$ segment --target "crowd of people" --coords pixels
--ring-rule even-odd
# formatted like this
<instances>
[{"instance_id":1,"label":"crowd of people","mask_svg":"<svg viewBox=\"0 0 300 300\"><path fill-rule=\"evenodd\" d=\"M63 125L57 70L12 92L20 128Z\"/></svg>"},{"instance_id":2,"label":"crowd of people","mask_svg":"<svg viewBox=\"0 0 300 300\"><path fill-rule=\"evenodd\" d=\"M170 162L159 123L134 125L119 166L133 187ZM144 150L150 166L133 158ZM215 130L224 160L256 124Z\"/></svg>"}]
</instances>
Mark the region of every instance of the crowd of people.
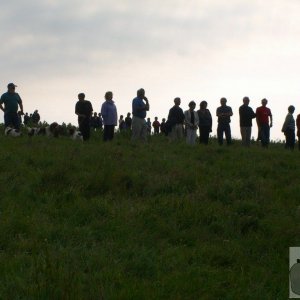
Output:
<instances>
[{"instance_id":1,"label":"crowd of people","mask_svg":"<svg viewBox=\"0 0 300 300\"><path fill-rule=\"evenodd\" d=\"M212 131L213 120L206 101L200 102L200 109L196 111L196 104L193 100L189 104L189 109L184 112L180 106L182 101L178 96L174 100L174 104L170 109L167 119L163 118L161 124L156 116L152 123L149 117L146 119L150 107L148 99L145 95L145 90L141 88L137 91L137 95L132 101L132 116L130 111L125 118L122 114L118 120L117 108L111 91L106 92L104 98L100 113L94 112L91 102L85 99L85 94L81 92L78 96L78 100L75 106L75 113L78 118L78 126L84 141L89 140L91 130L103 130L103 141L109 141L113 140L116 127L121 131L130 131L132 141L141 141L146 142L153 129L153 134L158 134L162 133L168 137L170 141L175 141L182 140L185 136L187 144L193 145L196 143L197 133L199 130L199 142L207 145L209 141L209 136ZM258 135L257 140L261 142L262 147L267 148L270 142L270 129L273 125L273 120L271 110L267 106L268 102L266 98L261 101L261 106L257 108L255 112L249 105L250 101L249 97L243 97L243 104L239 107L240 128L242 143L245 147L249 147L251 143L252 122L255 118L258 128ZM37 109L33 114L23 113L23 103L19 94L15 92L16 85L9 82L7 92L2 95L0 99L0 108L4 113L4 117L5 127L9 126L19 130L21 122L21 116L24 116L24 125L31 123L38 124L40 120L40 116ZM233 113L232 108L227 105L227 98L220 98L220 106L216 109L216 114L218 122L217 131L217 137L219 145L223 145L225 136L227 145L231 145L232 141L230 124ZM298 139L300 142L300 115L297 116L296 122L293 115L296 108L292 105L288 107L288 113L283 124L282 129L286 139L285 148L293 150L296 142L296 125Z\"/></svg>"}]
</instances>

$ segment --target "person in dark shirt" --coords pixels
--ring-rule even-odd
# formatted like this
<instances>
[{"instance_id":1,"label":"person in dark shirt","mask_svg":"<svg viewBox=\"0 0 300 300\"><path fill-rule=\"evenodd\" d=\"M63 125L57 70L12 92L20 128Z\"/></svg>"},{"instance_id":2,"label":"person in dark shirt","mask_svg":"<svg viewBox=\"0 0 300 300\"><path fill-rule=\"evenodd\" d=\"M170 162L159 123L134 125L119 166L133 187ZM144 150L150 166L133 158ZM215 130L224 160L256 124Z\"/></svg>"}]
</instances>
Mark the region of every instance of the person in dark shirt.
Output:
<instances>
[{"instance_id":1,"label":"person in dark shirt","mask_svg":"<svg viewBox=\"0 0 300 300\"><path fill-rule=\"evenodd\" d=\"M231 138L231 134L230 121L231 123L230 117L233 115L231 107L230 107L226 105L227 101L227 99L223 97L220 101L221 105L221 106L217 108L216 114L218 118L218 124L217 133L218 141L219 145L223 145L223 136L224 132L225 134L227 145L230 145L232 142Z\"/></svg>"},{"instance_id":2,"label":"person in dark shirt","mask_svg":"<svg viewBox=\"0 0 300 300\"><path fill-rule=\"evenodd\" d=\"M242 138L242 142L243 146L249 147L250 145L251 137L252 125L252 121L256 116L256 115L251 107L249 107L249 103L250 101L249 97L244 97L243 100L243 105L239 107L240 123L240 129Z\"/></svg>"},{"instance_id":3,"label":"person in dark shirt","mask_svg":"<svg viewBox=\"0 0 300 300\"><path fill-rule=\"evenodd\" d=\"M206 101L202 101L200 104L200 110L197 111L199 119L199 126L200 136L199 141L202 145L203 144L207 145L209 140L209 135L211 131L212 133L212 117L210 112L207 108L207 103Z\"/></svg>"},{"instance_id":4,"label":"person in dark shirt","mask_svg":"<svg viewBox=\"0 0 300 300\"><path fill-rule=\"evenodd\" d=\"M131 130L132 122L131 113L127 113L127 117L125 119L126 129Z\"/></svg>"},{"instance_id":5,"label":"person in dark shirt","mask_svg":"<svg viewBox=\"0 0 300 300\"><path fill-rule=\"evenodd\" d=\"M27 126L28 125L30 121L30 118L27 112L24 116L24 125Z\"/></svg>"},{"instance_id":6,"label":"person in dark shirt","mask_svg":"<svg viewBox=\"0 0 300 300\"><path fill-rule=\"evenodd\" d=\"M38 112L38 110L35 110L32 116L32 121L34 125L37 125L38 124L40 120L40 116Z\"/></svg>"},{"instance_id":7,"label":"person in dark shirt","mask_svg":"<svg viewBox=\"0 0 300 300\"><path fill-rule=\"evenodd\" d=\"M94 112L93 116L91 118L91 123L90 121L91 127L94 131L95 131L100 128L100 119L97 113L98 112Z\"/></svg>"},{"instance_id":8,"label":"person in dark shirt","mask_svg":"<svg viewBox=\"0 0 300 300\"><path fill-rule=\"evenodd\" d=\"M126 124L124 118L124 116L122 115L120 115L119 124L119 130L120 132L125 130L126 128Z\"/></svg>"},{"instance_id":9,"label":"person in dark shirt","mask_svg":"<svg viewBox=\"0 0 300 300\"><path fill-rule=\"evenodd\" d=\"M154 129L154 134L159 134L160 126L160 122L158 121L158 117L155 117L155 120L152 124L152 125Z\"/></svg>"},{"instance_id":10,"label":"person in dark shirt","mask_svg":"<svg viewBox=\"0 0 300 300\"><path fill-rule=\"evenodd\" d=\"M167 122L167 127L168 134L170 131L170 139L171 141L180 140L183 138L183 125L185 118L183 111L180 107L181 101L182 100L178 97L177 96L174 100L174 105L169 111Z\"/></svg>"},{"instance_id":11,"label":"person in dark shirt","mask_svg":"<svg viewBox=\"0 0 300 300\"><path fill-rule=\"evenodd\" d=\"M90 121L92 114L93 110L92 105L90 101L85 100L85 93L81 93L77 95L79 100L76 104L75 108L75 112L78 116L78 121L79 129L82 135L84 141L85 141L89 140L90 136Z\"/></svg>"},{"instance_id":12,"label":"person in dark shirt","mask_svg":"<svg viewBox=\"0 0 300 300\"><path fill-rule=\"evenodd\" d=\"M166 120L167 119L163 118L161 123L160 126L160 130L162 134L167 135L166 126Z\"/></svg>"}]
</instances>

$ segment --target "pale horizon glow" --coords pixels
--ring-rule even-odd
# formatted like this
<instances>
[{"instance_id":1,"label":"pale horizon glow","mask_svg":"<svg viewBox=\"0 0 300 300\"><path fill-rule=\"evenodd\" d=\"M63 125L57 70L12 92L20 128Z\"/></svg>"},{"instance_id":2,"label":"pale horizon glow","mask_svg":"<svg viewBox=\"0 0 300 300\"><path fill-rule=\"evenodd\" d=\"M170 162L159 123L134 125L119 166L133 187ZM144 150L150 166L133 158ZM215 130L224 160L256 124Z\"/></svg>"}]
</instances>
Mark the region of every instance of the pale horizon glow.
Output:
<instances>
[{"instance_id":1,"label":"pale horizon glow","mask_svg":"<svg viewBox=\"0 0 300 300\"><path fill-rule=\"evenodd\" d=\"M300 2L296 0L243 1L233 0L225 2L220 0L163 0L131 0L117 1L99 0L67 0L61 1L47 0L22 2L14 0L0 5L0 30L2 38L1 56L0 93L6 92L6 83L13 82L18 85L17 91L24 101L24 111L30 113L38 108L42 120L78 124L74 109L78 93L83 91L92 103L94 110L99 112L106 91L113 91L119 115L131 112L131 102L139 88L144 87L150 102L150 111L148 115L151 119L166 117L175 97L182 98L181 108L187 110L189 101L193 100L198 104L205 99L213 116L213 135L216 134L217 119L215 113L221 97L226 97L234 113L231 124L233 137L240 138L238 109L244 96L250 97L250 106L255 110L263 98L267 98L274 117L274 126L271 131L271 139L284 139L281 129L289 104L296 107L295 116L300 113L298 102L300 95L299 77L300 63L300 20L298 16ZM253 136L257 136L257 128L254 120ZM1 112L0 121L4 120Z\"/></svg>"}]
</instances>

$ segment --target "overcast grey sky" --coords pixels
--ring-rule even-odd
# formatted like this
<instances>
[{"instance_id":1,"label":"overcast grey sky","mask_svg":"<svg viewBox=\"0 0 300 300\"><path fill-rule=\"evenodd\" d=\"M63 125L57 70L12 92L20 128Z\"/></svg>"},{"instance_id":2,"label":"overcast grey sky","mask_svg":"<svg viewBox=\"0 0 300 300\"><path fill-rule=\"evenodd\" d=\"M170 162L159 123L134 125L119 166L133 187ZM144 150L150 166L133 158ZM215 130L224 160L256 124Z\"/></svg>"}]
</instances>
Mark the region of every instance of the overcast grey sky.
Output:
<instances>
[{"instance_id":1,"label":"overcast grey sky","mask_svg":"<svg viewBox=\"0 0 300 300\"><path fill-rule=\"evenodd\" d=\"M300 62L300 17L300 0L237 1L203 0L194 1L172 0L126 0L120 1L34 0L4 2L0 1L0 30L2 41L0 49L0 86L4 93L8 82L15 82L18 86L18 91L23 99L25 111L39 110L43 120L76 123L74 108L78 92L84 92L93 105L95 111L99 111L106 90L113 90L119 114L125 114L131 110L131 101L139 87L144 87L150 101L151 110L148 116L166 117L176 95L182 98L182 108L187 109L188 102L206 100L214 116L221 97L225 96L235 112L232 121L233 134L239 137L238 110L244 96L250 96L250 105L256 108L265 96L274 115L274 127L271 133L272 138L284 138L280 132L289 104L296 105L296 114L300 112L298 101L300 94L299 78ZM214 134L216 127L216 118L214 118Z\"/></svg>"}]
</instances>

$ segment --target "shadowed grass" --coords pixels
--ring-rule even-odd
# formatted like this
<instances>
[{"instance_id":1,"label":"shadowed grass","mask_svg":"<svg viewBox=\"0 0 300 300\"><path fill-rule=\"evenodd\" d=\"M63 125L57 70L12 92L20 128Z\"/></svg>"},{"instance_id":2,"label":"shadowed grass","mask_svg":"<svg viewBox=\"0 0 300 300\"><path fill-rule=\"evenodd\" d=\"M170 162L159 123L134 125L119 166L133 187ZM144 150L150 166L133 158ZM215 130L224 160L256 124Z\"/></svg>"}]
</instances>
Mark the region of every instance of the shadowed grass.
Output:
<instances>
[{"instance_id":1,"label":"shadowed grass","mask_svg":"<svg viewBox=\"0 0 300 300\"><path fill-rule=\"evenodd\" d=\"M148 145L131 144L125 137L120 136L112 143L103 144L96 132L89 144L76 143L66 138L50 139L39 137L30 140L26 137L15 139L0 136L0 187L1 191L0 212L0 299L285 299L288 292L288 247L298 245L300 241L299 232L300 200L299 195L298 172L300 165L299 152L285 152L281 145L274 145L267 151L255 146L249 149L242 148L237 141L232 147L218 147L215 142L208 146L187 147L184 143L170 144L162 137L153 137Z\"/></svg>"}]
</instances>

